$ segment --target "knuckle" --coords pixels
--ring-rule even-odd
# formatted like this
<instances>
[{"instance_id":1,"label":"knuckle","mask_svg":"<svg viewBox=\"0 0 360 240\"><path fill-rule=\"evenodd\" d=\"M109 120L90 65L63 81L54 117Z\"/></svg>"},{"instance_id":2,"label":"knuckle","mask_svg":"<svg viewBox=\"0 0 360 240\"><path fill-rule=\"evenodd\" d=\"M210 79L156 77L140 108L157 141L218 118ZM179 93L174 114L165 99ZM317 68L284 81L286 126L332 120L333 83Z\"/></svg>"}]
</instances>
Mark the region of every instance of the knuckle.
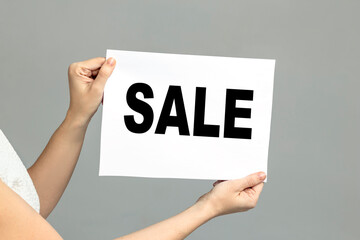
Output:
<instances>
[{"instance_id":1,"label":"knuckle","mask_svg":"<svg viewBox=\"0 0 360 240\"><path fill-rule=\"evenodd\" d=\"M112 71L111 68L110 68L107 66L103 68L103 73L108 76L108 74L109 76Z\"/></svg>"},{"instance_id":2,"label":"knuckle","mask_svg":"<svg viewBox=\"0 0 360 240\"><path fill-rule=\"evenodd\" d=\"M99 77L105 79L109 77L110 75L110 71L108 69L104 68L105 69L101 69L98 74Z\"/></svg>"},{"instance_id":3,"label":"knuckle","mask_svg":"<svg viewBox=\"0 0 360 240\"><path fill-rule=\"evenodd\" d=\"M104 70L100 70L98 73L97 77L100 78L104 78L105 76Z\"/></svg>"},{"instance_id":4,"label":"knuckle","mask_svg":"<svg viewBox=\"0 0 360 240\"><path fill-rule=\"evenodd\" d=\"M253 184L253 182L251 178L246 178L245 181L246 186L252 186Z\"/></svg>"},{"instance_id":5,"label":"knuckle","mask_svg":"<svg viewBox=\"0 0 360 240\"><path fill-rule=\"evenodd\" d=\"M258 202L258 198L255 198L253 202L252 203L253 208L255 208L256 207Z\"/></svg>"},{"instance_id":6,"label":"knuckle","mask_svg":"<svg viewBox=\"0 0 360 240\"><path fill-rule=\"evenodd\" d=\"M250 209L255 208L257 203L255 202L257 201L253 201L249 202L248 206Z\"/></svg>"},{"instance_id":7,"label":"knuckle","mask_svg":"<svg viewBox=\"0 0 360 240\"><path fill-rule=\"evenodd\" d=\"M75 72L76 67L77 69L78 63L74 62L75 63L71 63L68 68L68 72L70 73Z\"/></svg>"}]
</instances>

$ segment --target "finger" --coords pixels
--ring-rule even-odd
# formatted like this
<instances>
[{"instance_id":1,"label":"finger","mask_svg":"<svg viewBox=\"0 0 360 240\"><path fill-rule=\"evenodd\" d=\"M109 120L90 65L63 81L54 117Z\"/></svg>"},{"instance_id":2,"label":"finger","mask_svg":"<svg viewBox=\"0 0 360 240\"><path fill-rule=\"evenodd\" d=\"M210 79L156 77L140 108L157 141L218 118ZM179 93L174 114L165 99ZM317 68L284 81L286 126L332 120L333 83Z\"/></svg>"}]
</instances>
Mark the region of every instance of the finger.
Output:
<instances>
[{"instance_id":1,"label":"finger","mask_svg":"<svg viewBox=\"0 0 360 240\"><path fill-rule=\"evenodd\" d=\"M213 187L214 187L220 183L225 181L227 180L217 180L217 181L213 183Z\"/></svg>"},{"instance_id":2,"label":"finger","mask_svg":"<svg viewBox=\"0 0 360 240\"><path fill-rule=\"evenodd\" d=\"M94 77L94 79L97 75L99 71L99 69L95 70L93 70L92 73L92 77Z\"/></svg>"},{"instance_id":3,"label":"finger","mask_svg":"<svg viewBox=\"0 0 360 240\"><path fill-rule=\"evenodd\" d=\"M254 186L251 188L255 191L255 195L258 197L259 197L264 185L264 183L260 183L260 184Z\"/></svg>"},{"instance_id":4,"label":"finger","mask_svg":"<svg viewBox=\"0 0 360 240\"><path fill-rule=\"evenodd\" d=\"M95 70L100 68L105 62L105 58L103 57L99 57L90 59L80 62L79 61L79 65L86 68L90 70Z\"/></svg>"},{"instance_id":5,"label":"finger","mask_svg":"<svg viewBox=\"0 0 360 240\"><path fill-rule=\"evenodd\" d=\"M266 176L267 175L263 172L259 172L247 176L243 178L235 180L233 180L233 184L234 184L237 190L241 191L247 188L249 188L257 185L261 183L265 180Z\"/></svg>"},{"instance_id":6,"label":"finger","mask_svg":"<svg viewBox=\"0 0 360 240\"><path fill-rule=\"evenodd\" d=\"M116 62L114 58L109 58L102 66L99 71L97 77L96 77L94 82L93 85L94 88L98 88L103 90L105 86L107 79L109 78L113 71L115 67Z\"/></svg>"}]
</instances>

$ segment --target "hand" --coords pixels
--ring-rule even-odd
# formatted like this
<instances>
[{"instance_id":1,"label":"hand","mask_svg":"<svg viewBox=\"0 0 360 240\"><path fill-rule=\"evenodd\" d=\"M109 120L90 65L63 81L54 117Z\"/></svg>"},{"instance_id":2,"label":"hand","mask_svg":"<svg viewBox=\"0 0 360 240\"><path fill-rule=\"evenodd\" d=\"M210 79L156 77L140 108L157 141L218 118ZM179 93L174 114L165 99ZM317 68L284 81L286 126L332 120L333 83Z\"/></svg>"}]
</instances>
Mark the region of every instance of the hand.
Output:
<instances>
[{"instance_id":1,"label":"hand","mask_svg":"<svg viewBox=\"0 0 360 240\"><path fill-rule=\"evenodd\" d=\"M108 78L109 78L115 67L115 59L111 58L105 61L105 58L99 57L80 62L72 63L69 67L68 72L70 95L70 104L68 112L68 118L70 115L72 119L75 119L84 124L88 123L97 110L102 100L105 84Z\"/></svg>"},{"instance_id":2,"label":"hand","mask_svg":"<svg viewBox=\"0 0 360 240\"><path fill-rule=\"evenodd\" d=\"M214 217L227 214L246 211L255 207L263 187L263 182L266 177L265 173L259 172L260 173L255 173L243 178L235 180L223 181L219 181L215 182L212 190L198 199L197 204L205 204L213 213Z\"/></svg>"}]
</instances>

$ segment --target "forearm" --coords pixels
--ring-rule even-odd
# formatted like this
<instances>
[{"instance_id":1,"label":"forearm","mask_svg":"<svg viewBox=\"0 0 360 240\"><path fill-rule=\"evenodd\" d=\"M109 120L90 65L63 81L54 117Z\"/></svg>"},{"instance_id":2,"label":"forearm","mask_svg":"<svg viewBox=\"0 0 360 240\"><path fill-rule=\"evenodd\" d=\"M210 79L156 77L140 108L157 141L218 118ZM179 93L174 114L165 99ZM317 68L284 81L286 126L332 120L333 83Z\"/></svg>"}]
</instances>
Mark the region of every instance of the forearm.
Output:
<instances>
[{"instance_id":1,"label":"forearm","mask_svg":"<svg viewBox=\"0 0 360 240\"><path fill-rule=\"evenodd\" d=\"M197 228L211 219L217 216L233 213L246 211L255 207L263 187L263 182L267 176L262 172L257 172L259 173L252 174L244 178L234 180L224 181L214 184L214 188L212 190L200 197L196 204L179 214L173 217L144 229L115 240L141 240L145 239L154 240L181 240L185 238Z\"/></svg>"},{"instance_id":2,"label":"forearm","mask_svg":"<svg viewBox=\"0 0 360 240\"><path fill-rule=\"evenodd\" d=\"M152 240L179 240L184 239L196 229L203 224L212 219L215 215L212 210L211 207L201 203L196 203L196 204L179 214L175 216L146 228L125 236L121 237L115 240L141 240L145 239Z\"/></svg>"},{"instance_id":3,"label":"forearm","mask_svg":"<svg viewBox=\"0 0 360 240\"><path fill-rule=\"evenodd\" d=\"M68 111L66 118L52 136L47 145L35 163L28 170L39 196L40 202L40 214L46 218L54 208L62 195L71 177L79 156L83 143L86 130L89 122L74 118Z\"/></svg>"}]
</instances>

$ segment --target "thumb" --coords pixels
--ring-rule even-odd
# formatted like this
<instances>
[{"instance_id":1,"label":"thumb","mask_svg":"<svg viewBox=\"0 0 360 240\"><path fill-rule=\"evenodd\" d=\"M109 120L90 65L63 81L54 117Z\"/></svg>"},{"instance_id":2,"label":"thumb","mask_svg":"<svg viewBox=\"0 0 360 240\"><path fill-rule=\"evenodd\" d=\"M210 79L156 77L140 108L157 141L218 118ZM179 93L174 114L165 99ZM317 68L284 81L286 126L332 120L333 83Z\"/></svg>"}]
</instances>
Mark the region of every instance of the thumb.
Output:
<instances>
[{"instance_id":1,"label":"thumb","mask_svg":"<svg viewBox=\"0 0 360 240\"><path fill-rule=\"evenodd\" d=\"M243 178L235 180L234 181L235 184L237 189L241 191L247 188L249 188L257 185L261 183L265 180L266 176L267 175L263 172L259 172L247 176Z\"/></svg>"},{"instance_id":2,"label":"thumb","mask_svg":"<svg viewBox=\"0 0 360 240\"><path fill-rule=\"evenodd\" d=\"M113 71L115 67L116 62L114 58L110 58L106 60L106 61L101 67L95 80L93 84L93 87L98 88L103 90L105 86L107 79L109 78Z\"/></svg>"}]
</instances>

